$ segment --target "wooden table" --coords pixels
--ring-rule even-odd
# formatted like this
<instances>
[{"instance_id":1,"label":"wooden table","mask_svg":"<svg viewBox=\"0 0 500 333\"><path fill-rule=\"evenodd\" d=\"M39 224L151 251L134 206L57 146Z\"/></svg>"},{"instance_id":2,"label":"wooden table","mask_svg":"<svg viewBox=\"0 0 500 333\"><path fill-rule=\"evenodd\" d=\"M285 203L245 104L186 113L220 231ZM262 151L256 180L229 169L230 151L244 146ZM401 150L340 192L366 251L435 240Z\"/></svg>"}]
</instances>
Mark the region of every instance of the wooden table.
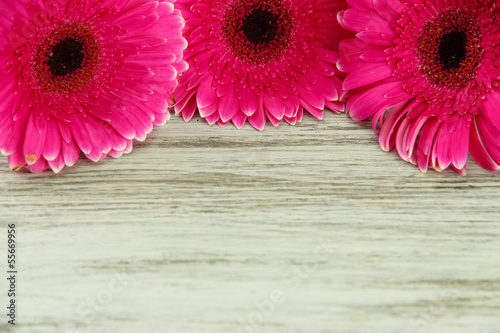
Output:
<instances>
[{"instance_id":1,"label":"wooden table","mask_svg":"<svg viewBox=\"0 0 500 333\"><path fill-rule=\"evenodd\" d=\"M175 116L165 127L156 129L145 142L136 144L132 153L117 160L109 158L97 164L84 159L57 175L10 172L5 157L0 159L1 255L2 269L5 273L7 223L16 223L18 260L17 326L7 325L5 313L0 324L0 332L80 333L177 332L304 333L327 332L456 332L479 333L500 332L500 173L485 172L470 159L466 178L451 171L420 173L417 168L400 160L395 153L382 153L368 123L356 124L345 115L328 114L322 122L307 118L297 126L266 127L265 131L210 127L198 118L187 124ZM7 279L1 278L2 307L5 312Z\"/></svg>"}]
</instances>

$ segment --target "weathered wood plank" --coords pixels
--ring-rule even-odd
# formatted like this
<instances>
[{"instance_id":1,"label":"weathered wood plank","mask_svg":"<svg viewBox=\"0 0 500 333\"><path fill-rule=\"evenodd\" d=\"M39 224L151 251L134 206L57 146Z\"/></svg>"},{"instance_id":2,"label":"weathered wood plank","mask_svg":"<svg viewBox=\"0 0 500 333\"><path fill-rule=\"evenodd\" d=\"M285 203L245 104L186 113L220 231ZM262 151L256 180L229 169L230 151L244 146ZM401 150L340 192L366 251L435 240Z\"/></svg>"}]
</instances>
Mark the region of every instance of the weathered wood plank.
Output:
<instances>
[{"instance_id":1,"label":"weathered wood plank","mask_svg":"<svg viewBox=\"0 0 500 333\"><path fill-rule=\"evenodd\" d=\"M401 161L394 153L382 153L370 128L353 123L346 115L327 114L323 123L309 118L295 127L266 128L262 134L248 127L243 129L209 127L199 120L186 124L175 117L165 127L156 130L145 143L138 144L130 155L96 164L85 160L55 176L9 172L5 157L0 160L0 203L4 231L8 222L16 222L19 228L19 325L13 330L2 321L0 329L9 332L366 332L500 332L500 191L499 174L483 171L470 160L466 178L451 172L421 174L416 168ZM6 287L2 281L2 296Z\"/></svg>"}]
</instances>

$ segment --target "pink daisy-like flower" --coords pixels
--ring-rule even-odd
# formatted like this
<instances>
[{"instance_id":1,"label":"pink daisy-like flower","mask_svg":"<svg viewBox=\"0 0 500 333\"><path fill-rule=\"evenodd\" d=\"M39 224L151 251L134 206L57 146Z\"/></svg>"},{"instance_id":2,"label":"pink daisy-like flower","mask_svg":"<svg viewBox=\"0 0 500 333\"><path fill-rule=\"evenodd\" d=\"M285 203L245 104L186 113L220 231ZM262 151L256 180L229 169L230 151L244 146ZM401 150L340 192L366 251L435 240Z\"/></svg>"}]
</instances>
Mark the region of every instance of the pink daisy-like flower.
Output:
<instances>
[{"instance_id":1,"label":"pink daisy-like flower","mask_svg":"<svg viewBox=\"0 0 500 333\"><path fill-rule=\"evenodd\" d=\"M14 171L27 166L32 172L41 172L50 167L55 173L79 160L80 150L90 160L97 161L107 156L117 157L132 150L132 139L143 140L153 127L164 124L169 117L168 107L180 73L187 69L187 63L181 59L187 43L181 34L184 23L179 11L173 8L173 0L150 1L146 0L34 0L22 1L0 0L1 15L0 20L0 122L0 150L8 159L9 164Z\"/></svg>"},{"instance_id":2,"label":"pink daisy-like flower","mask_svg":"<svg viewBox=\"0 0 500 333\"><path fill-rule=\"evenodd\" d=\"M324 107L338 112L344 109L343 104L338 102L342 81L337 77L335 65L338 58L338 41L349 33L338 25L335 14L346 7L345 1L338 0L178 0L177 5L186 20L184 34L190 46L184 56L190 67L180 80L178 89L174 93L176 112L188 122L197 110L210 124L218 123L221 127L230 122L240 129L247 120L255 129L263 130L267 119L275 126L284 121L294 124L303 118L303 108L317 118L322 118Z\"/></svg>"},{"instance_id":3,"label":"pink daisy-like flower","mask_svg":"<svg viewBox=\"0 0 500 333\"><path fill-rule=\"evenodd\" d=\"M341 57L338 62L338 68L348 74L343 84L345 90L350 90L346 108L353 119L362 120L371 116L373 128L379 136L380 146L385 150L395 149L403 159L417 165L424 172L430 167L439 171L451 167L461 174L465 174L467 157L469 151L478 164L487 170L498 170L500 166L500 92L499 88L500 72L500 29L498 0L349 0L350 8L339 13L338 20L343 27L357 32L356 38L343 41L340 47Z\"/></svg>"}]
</instances>

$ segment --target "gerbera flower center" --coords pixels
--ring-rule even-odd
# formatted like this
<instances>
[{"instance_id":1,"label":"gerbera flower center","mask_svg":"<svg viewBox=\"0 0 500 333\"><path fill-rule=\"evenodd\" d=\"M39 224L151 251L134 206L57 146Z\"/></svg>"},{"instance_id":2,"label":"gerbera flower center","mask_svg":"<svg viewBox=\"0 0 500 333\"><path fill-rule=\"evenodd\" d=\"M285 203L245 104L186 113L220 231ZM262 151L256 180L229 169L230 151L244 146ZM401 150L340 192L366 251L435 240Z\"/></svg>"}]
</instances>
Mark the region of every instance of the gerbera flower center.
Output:
<instances>
[{"instance_id":1,"label":"gerbera flower center","mask_svg":"<svg viewBox=\"0 0 500 333\"><path fill-rule=\"evenodd\" d=\"M438 16L427 24L418 40L418 55L421 61L423 71L425 75L435 83L447 86L459 87L464 85L475 77L477 69L481 62L481 58L483 50L480 45L480 33L479 24L476 18L463 12L459 9L454 9Z\"/></svg>"},{"instance_id":2,"label":"gerbera flower center","mask_svg":"<svg viewBox=\"0 0 500 333\"><path fill-rule=\"evenodd\" d=\"M234 4L228 7L224 16L222 28L225 39L228 43L236 56L243 61L254 64L263 64L278 57L287 49L291 42L295 31L294 18L292 11L292 6L289 0L252 0L248 1L242 0L236 0Z\"/></svg>"},{"instance_id":3,"label":"gerbera flower center","mask_svg":"<svg viewBox=\"0 0 500 333\"><path fill-rule=\"evenodd\" d=\"M73 26L60 27L45 38L35 54L34 71L41 86L47 91L51 91L68 92L84 86L93 77L98 60L99 46L95 40L90 29L80 25L71 25Z\"/></svg>"},{"instance_id":4,"label":"gerbera flower center","mask_svg":"<svg viewBox=\"0 0 500 333\"><path fill-rule=\"evenodd\" d=\"M278 31L279 25L279 16L267 10L255 9L243 19L241 29L245 35L249 42L256 46L259 45L268 43L275 39Z\"/></svg>"},{"instance_id":5,"label":"gerbera flower center","mask_svg":"<svg viewBox=\"0 0 500 333\"><path fill-rule=\"evenodd\" d=\"M47 63L50 72L54 77L61 78L73 74L82 67L85 56L83 43L76 37L66 37L54 45L50 53L46 55L48 59Z\"/></svg>"},{"instance_id":6,"label":"gerbera flower center","mask_svg":"<svg viewBox=\"0 0 500 333\"><path fill-rule=\"evenodd\" d=\"M456 69L460 68L461 64L466 58L467 52L466 48L467 42L467 34L462 31L453 31L446 34L441 38L440 43L438 49L438 58L439 62L443 65L444 70L448 71L451 69L457 70Z\"/></svg>"}]
</instances>

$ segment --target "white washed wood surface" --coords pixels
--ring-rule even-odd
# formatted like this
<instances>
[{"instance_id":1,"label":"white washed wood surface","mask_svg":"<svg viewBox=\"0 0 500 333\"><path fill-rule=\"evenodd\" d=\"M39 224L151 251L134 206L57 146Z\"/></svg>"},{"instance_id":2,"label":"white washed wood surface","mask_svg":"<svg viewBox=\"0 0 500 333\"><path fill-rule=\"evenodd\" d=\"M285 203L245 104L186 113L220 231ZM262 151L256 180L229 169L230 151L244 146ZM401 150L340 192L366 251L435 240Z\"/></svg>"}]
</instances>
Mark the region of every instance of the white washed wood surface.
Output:
<instances>
[{"instance_id":1,"label":"white washed wood surface","mask_svg":"<svg viewBox=\"0 0 500 333\"><path fill-rule=\"evenodd\" d=\"M451 172L421 174L418 169L400 160L394 153L382 153L370 128L353 123L346 115L326 114L323 123L307 118L297 126L266 127L262 134L248 127L238 131L230 126L224 128L210 127L200 120L185 124L175 116L165 127L156 129L145 143L137 144L131 154L116 160L110 158L97 164L84 160L55 176L10 172L5 157L0 160L1 253L2 271L6 272L6 223L18 223L18 325L13 329L2 314L1 332L111 333L118 332L305 332L456 332L479 333L500 332L500 174L483 171L470 160L466 178ZM6 309L6 280L1 279L2 308ZM271 302L277 292L283 297Z\"/></svg>"}]
</instances>

